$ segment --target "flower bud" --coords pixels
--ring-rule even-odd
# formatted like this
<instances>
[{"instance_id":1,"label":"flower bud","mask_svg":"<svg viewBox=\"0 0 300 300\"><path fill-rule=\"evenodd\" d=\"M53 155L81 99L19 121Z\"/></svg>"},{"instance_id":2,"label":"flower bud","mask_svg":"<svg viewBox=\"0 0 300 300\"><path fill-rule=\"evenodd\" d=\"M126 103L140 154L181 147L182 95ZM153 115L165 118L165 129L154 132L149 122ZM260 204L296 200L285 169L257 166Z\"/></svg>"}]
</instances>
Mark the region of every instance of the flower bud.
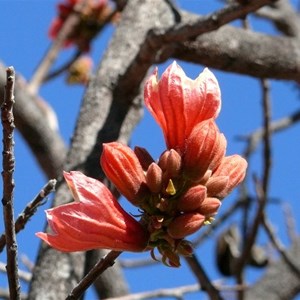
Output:
<instances>
[{"instance_id":1,"label":"flower bud","mask_svg":"<svg viewBox=\"0 0 300 300\"><path fill-rule=\"evenodd\" d=\"M146 179L143 170L139 161L134 152L130 148L126 146L116 142L109 143L103 144L103 152L101 156L101 165L107 177L109 178L119 191L122 194L134 205L138 206L140 202L141 198L145 194Z\"/></svg>"},{"instance_id":2,"label":"flower bud","mask_svg":"<svg viewBox=\"0 0 300 300\"><path fill-rule=\"evenodd\" d=\"M154 162L154 160L147 150L144 148L136 146L134 149L134 153L135 153L144 171L148 171L147 170L150 165L150 164Z\"/></svg>"},{"instance_id":3,"label":"flower bud","mask_svg":"<svg viewBox=\"0 0 300 300\"><path fill-rule=\"evenodd\" d=\"M220 194L227 186L229 181L229 177L227 176L212 176L208 181L206 184L207 190L207 194L212 197L216 197L215 196Z\"/></svg>"},{"instance_id":4,"label":"flower bud","mask_svg":"<svg viewBox=\"0 0 300 300\"><path fill-rule=\"evenodd\" d=\"M237 185L241 183L245 176L247 167L247 163L245 159L238 155L231 155L233 156L228 156L223 158L221 162L217 168L214 172L212 176L212 178L214 178L222 176L227 176L228 178L228 182L226 186L223 190L213 196L220 198L223 198L227 196Z\"/></svg>"},{"instance_id":5,"label":"flower bud","mask_svg":"<svg viewBox=\"0 0 300 300\"><path fill-rule=\"evenodd\" d=\"M218 210L221 205L221 203L219 199L210 197L208 197L204 199L199 208L198 207L197 212L206 216L210 216L216 214Z\"/></svg>"},{"instance_id":6,"label":"flower bud","mask_svg":"<svg viewBox=\"0 0 300 300\"><path fill-rule=\"evenodd\" d=\"M223 134L220 133L218 127L212 119L202 122L195 128L186 142L186 150L184 156L184 173L192 180L197 181L201 179L208 170L214 170L220 162L223 157L224 157L226 148L226 140Z\"/></svg>"},{"instance_id":7,"label":"flower bud","mask_svg":"<svg viewBox=\"0 0 300 300\"><path fill-rule=\"evenodd\" d=\"M174 178L178 176L180 174L181 168L181 157L178 152L177 152L173 149L172 148L169 152L167 160L166 171L168 174L170 178Z\"/></svg>"},{"instance_id":8,"label":"flower bud","mask_svg":"<svg viewBox=\"0 0 300 300\"><path fill-rule=\"evenodd\" d=\"M198 185L189 189L183 196L179 198L177 204L177 208L179 211L186 212L191 212L197 209L201 204L206 197L206 187L202 185Z\"/></svg>"},{"instance_id":9,"label":"flower bud","mask_svg":"<svg viewBox=\"0 0 300 300\"><path fill-rule=\"evenodd\" d=\"M146 174L146 178L147 186L149 187L150 191L154 193L158 193L161 191L162 185L162 171L160 167L155 163L153 163L155 162L151 163L148 169Z\"/></svg>"},{"instance_id":10,"label":"flower bud","mask_svg":"<svg viewBox=\"0 0 300 300\"><path fill-rule=\"evenodd\" d=\"M181 239L188 235L192 234L199 230L202 226L205 220L205 216L199 213L186 213L179 216L174 218L174 219L168 226L167 231L170 236L175 239Z\"/></svg>"}]
</instances>

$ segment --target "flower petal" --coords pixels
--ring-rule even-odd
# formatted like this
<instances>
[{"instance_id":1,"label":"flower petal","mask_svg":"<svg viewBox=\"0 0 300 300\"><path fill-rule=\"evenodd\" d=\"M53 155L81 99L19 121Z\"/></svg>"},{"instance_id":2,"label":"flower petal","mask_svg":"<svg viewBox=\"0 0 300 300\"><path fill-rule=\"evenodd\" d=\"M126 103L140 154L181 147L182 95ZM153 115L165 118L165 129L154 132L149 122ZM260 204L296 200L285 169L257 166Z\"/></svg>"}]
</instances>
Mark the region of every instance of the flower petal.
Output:
<instances>
[{"instance_id":1,"label":"flower petal","mask_svg":"<svg viewBox=\"0 0 300 300\"><path fill-rule=\"evenodd\" d=\"M146 83L144 92L145 102L146 106L163 130L164 135L168 149L174 149L183 152L185 140L190 134L195 126L201 122L208 119L217 117L221 108L220 89L217 81L213 74L206 68L194 81L186 76L184 72L175 61L162 75L161 79L158 82L157 73L157 68Z\"/></svg>"},{"instance_id":2,"label":"flower petal","mask_svg":"<svg viewBox=\"0 0 300 300\"><path fill-rule=\"evenodd\" d=\"M86 176L79 172L64 173L69 185L77 195L78 201L59 206L46 211L47 217L52 233L37 233L36 235L42 239L51 246L59 250L68 252L77 251L82 251L99 248L100 249L109 249L121 251L125 250L132 251L143 251L147 244L148 238L148 234L144 229L141 224L125 212L111 193L101 182Z\"/></svg>"}]
</instances>

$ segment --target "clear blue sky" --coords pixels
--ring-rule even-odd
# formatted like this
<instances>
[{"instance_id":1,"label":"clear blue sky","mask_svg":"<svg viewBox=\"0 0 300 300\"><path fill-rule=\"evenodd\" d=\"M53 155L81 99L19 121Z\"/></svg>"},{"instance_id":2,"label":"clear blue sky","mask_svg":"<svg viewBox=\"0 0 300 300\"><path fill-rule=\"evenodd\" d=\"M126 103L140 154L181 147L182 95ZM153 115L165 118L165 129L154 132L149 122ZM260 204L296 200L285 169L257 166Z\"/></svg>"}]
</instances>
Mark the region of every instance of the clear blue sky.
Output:
<instances>
[{"instance_id":1,"label":"clear blue sky","mask_svg":"<svg viewBox=\"0 0 300 300\"><path fill-rule=\"evenodd\" d=\"M0 0L0 18L1 22L0 37L1 42L0 55L0 60L7 65L13 65L17 72L21 73L26 79L30 78L50 43L47 37L47 31L50 23L56 12L55 5L58 1L48 0ZM236 140L237 135L246 135L262 125L261 102L261 90L259 81L249 77L212 70L218 79L221 88L223 105L218 124L228 141L228 154L241 153L246 145ZM300 198L299 181L299 172L300 158L298 154L300 145L299 134L299 124L292 129L275 135L272 141L273 149L273 160L270 195L283 201L287 201L293 208L294 216L300 215L300 207L298 203ZM17 215L27 203L34 197L45 183L46 179L17 131L15 137L16 143L15 148L16 164L15 179L16 183L15 192L15 209ZM60 129L65 141L69 143L84 90L82 87L66 86L63 77L59 78L41 88L41 94L53 107L57 113ZM126 274L133 292L191 284L196 282L183 261L183 266L177 270L158 265L140 269L127 270ZM299 108L299 93L293 84L279 81L271 81L272 111L273 120L286 116ZM165 148L162 135L159 128L149 114L145 111L145 116L134 132L131 141L132 146L138 145L147 148L156 159ZM43 229L45 217L42 207L27 225L26 230L20 233L17 238L19 243L19 255L25 254L34 262L39 242L34 233ZM214 252L214 237L195 251L212 279L219 279L220 275L216 270L213 258L210 253ZM180 0L177 5L186 9L203 14L211 12L220 5L220 1ZM269 205L268 210L270 218L283 241L288 242L282 209L281 205ZM109 27L99 38L93 46L92 54L97 64L114 29ZM258 152L252 158L251 163L250 174L256 173L259 177L262 169L261 160L261 146ZM203 66L196 65L179 62L188 75L194 79L202 70ZM251 18L254 30L275 34L274 30L264 22ZM221 209L221 214L233 202L235 193L226 199ZM59 59L58 64L63 62L72 53L71 49L63 52ZM139 254L122 254L123 258L139 258ZM248 273L252 281L259 273L252 269ZM0 287L6 286L6 278L0 274ZM260 234L260 241L263 245L266 241L264 234ZM122 199L125 208L132 212L132 208ZM194 294L185 298L189 300L200 298ZM159 67L160 74L170 62ZM5 254L1 253L0 261L5 261ZM0 231L3 232L3 225L1 221ZM239 220L240 216L236 215L234 220ZM248 179L252 188L251 178Z\"/></svg>"}]
</instances>

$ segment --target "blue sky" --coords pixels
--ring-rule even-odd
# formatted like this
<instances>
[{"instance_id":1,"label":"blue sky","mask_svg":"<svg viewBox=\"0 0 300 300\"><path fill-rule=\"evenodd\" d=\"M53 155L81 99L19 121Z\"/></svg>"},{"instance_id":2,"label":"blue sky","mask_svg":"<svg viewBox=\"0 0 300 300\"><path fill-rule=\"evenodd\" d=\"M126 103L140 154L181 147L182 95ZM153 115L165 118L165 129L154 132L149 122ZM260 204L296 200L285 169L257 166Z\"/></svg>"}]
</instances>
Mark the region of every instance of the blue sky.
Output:
<instances>
[{"instance_id":1,"label":"blue sky","mask_svg":"<svg viewBox=\"0 0 300 300\"><path fill-rule=\"evenodd\" d=\"M13 65L17 72L21 73L26 79L30 79L37 65L50 44L47 34L49 25L56 12L55 5L58 1L48 0L41 1L35 0L0 0L0 17L1 23L0 38L1 42L0 55L0 60L7 65ZM218 79L222 93L222 110L217 122L228 141L228 154L242 153L245 147L245 143L237 141L236 136L248 134L262 125L261 98L261 88L258 80L248 77L212 70ZM293 208L294 217L300 215L300 207L298 203L300 196L300 190L296 188L299 184L299 175L298 171L300 163L299 150L300 145L299 134L299 124L292 128L277 134L272 138L273 160L270 191L270 196L289 203ZM65 85L64 78L61 76L42 87L40 94L50 103L57 113L61 133L67 143L69 143L79 109L80 102L85 89L81 87ZM16 143L15 148L16 164L15 179L16 183L15 192L15 210L17 215L27 203L34 197L45 183L46 179L21 136L16 131L15 136ZM184 263L180 269L172 269L159 265L152 266L142 269L125 270L132 292L196 283L195 279ZM293 83L278 81L271 81L272 119L276 120L286 116L299 108L299 93ZM156 159L165 148L163 137L159 127L146 110L144 117L134 131L131 141L132 146L138 145L147 148ZM42 207L31 220L24 231L18 235L19 255L25 254L34 262L39 242L34 233L43 229L45 217ZM215 236L197 249L196 253L208 272L210 277L215 280L222 276L217 272L211 253L214 253ZM219 1L180 0L177 5L186 9L203 14L211 12L221 5ZM267 209L270 218L284 243L288 243L282 207L277 204L270 204ZM92 54L97 64L113 31L112 27L106 29L94 44ZM262 149L260 145L258 151L252 158L249 174L261 175L262 166L261 161ZM204 66L178 62L190 77L195 78L202 71ZM265 22L251 18L252 23L255 30L276 34L272 27ZM225 210L233 201L236 194L232 195L225 199L220 213ZM58 65L70 56L72 48L62 52L57 63ZM248 273L250 281L255 279L260 273L251 268ZM139 258L139 254L122 254L123 258ZM133 209L123 198L122 205L132 213ZM0 287L6 286L6 278L0 274ZM187 300L199 299L199 295L193 294L186 296ZM259 240L262 244L266 243L265 234L259 234ZM159 66L160 75L170 61ZM0 261L5 261L5 253L0 253ZM247 179L252 190L251 176ZM237 215L233 218L238 222L241 216ZM1 222L0 231L4 230ZM90 294L89 299L95 297Z\"/></svg>"}]
</instances>

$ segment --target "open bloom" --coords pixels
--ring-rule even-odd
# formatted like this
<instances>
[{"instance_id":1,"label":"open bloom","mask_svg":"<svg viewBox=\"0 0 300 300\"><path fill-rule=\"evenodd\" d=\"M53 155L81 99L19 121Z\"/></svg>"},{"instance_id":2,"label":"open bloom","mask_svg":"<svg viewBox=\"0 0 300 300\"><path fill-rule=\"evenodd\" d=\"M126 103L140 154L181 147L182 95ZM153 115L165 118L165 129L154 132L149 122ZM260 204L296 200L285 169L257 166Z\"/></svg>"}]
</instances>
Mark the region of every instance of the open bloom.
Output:
<instances>
[{"instance_id":1,"label":"open bloom","mask_svg":"<svg viewBox=\"0 0 300 300\"><path fill-rule=\"evenodd\" d=\"M218 116L221 106L220 91L218 83L214 75L206 68L194 81L186 76L184 72L175 61L162 75L158 81L157 68L146 82L144 93L145 103L150 112L163 130L164 135L168 149L174 149L183 153L186 139L190 134L196 125L205 120L214 119Z\"/></svg>"},{"instance_id":2,"label":"open bloom","mask_svg":"<svg viewBox=\"0 0 300 300\"><path fill-rule=\"evenodd\" d=\"M83 251L93 249L109 249L121 251L125 250L130 251L143 251L147 245L148 235L141 224L124 211L108 189L99 181L84 175L82 173L73 171L69 173L64 173L65 178L74 197L75 202L70 203L53 208L46 211L47 218L52 232L48 233L39 232L35 234L51 246L58 250L66 252Z\"/></svg>"}]
</instances>

